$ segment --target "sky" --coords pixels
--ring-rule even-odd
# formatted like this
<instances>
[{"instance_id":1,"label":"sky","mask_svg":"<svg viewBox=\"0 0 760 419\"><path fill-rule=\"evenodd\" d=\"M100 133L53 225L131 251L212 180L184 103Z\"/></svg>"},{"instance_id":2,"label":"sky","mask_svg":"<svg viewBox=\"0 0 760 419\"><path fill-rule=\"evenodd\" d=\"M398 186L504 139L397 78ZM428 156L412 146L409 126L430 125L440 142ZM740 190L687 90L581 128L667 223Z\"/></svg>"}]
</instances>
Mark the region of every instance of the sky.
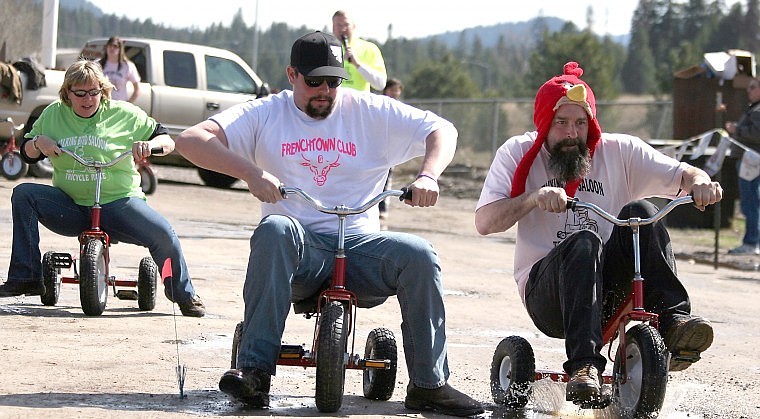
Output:
<instances>
[{"instance_id":1,"label":"sky","mask_svg":"<svg viewBox=\"0 0 760 419\"><path fill-rule=\"evenodd\" d=\"M593 31L599 34L619 35L628 33L633 14L639 0L592 1L527 0L496 1L492 0L467 0L454 2L439 0L386 0L378 2L335 0L212 0L199 8L194 6L196 2L184 0L89 0L105 12L133 19L145 20L150 17L154 22L177 28L192 27L203 29L213 23L229 24L238 9L242 9L243 19L249 26L258 20L259 27L265 31L274 22L283 22L295 28L303 25L314 30L331 29L331 17L335 10L344 9L353 16L359 36L385 42L388 37L388 25L392 24L392 37L397 38L404 37L409 39L480 26L488 26L500 23L526 21L538 16L555 17L571 21L581 28L585 28L587 8L591 5L593 9Z\"/></svg>"}]
</instances>

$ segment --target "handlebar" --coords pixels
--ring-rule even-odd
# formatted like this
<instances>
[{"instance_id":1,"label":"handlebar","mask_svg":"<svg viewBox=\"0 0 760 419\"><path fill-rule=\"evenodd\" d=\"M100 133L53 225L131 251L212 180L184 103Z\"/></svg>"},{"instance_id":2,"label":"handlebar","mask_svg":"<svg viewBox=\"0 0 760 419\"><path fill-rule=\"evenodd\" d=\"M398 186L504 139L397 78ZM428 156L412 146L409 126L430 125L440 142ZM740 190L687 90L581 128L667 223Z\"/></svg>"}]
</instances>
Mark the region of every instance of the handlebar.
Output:
<instances>
[{"instance_id":1,"label":"handlebar","mask_svg":"<svg viewBox=\"0 0 760 419\"><path fill-rule=\"evenodd\" d=\"M5 122L9 123L11 126L11 135L15 135L15 131L20 131L24 128L25 124L23 123L22 123L18 125L14 125L14 120L10 117L6 117L4 121Z\"/></svg>"},{"instance_id":2,"label":"handlebar","mask_svg":"<svg viewBox=\"0 0 760 419\"><path fill-rule=\"evenodd\" d=\"M586 208L590 209L608 221L618 226L648 225L658 221L670 212L677 206L685 204L693 203L693 197L689 195L671 201L649 218L644 219L636 218L624 219L619 219L594 204L580 201L576 197L567 202L567 208L573 210L580 208Z\"/></svg>"},{"instance_id":3,"label":"handlebar","mask_svg":"<svg viewBox=\"0 0 760 419\"><path fill-rule=\"evenodd\" d=\"M113 166L125 158L132 155L132 151L130 150L123 153L118 156L109 162L106 163L102 162L89 162L83 159L82 157L71 151L63 148L60 148L64 153L69 155L81 164L87 167L96 168L107 168ZM163 147L155 147L151 149L151 154L158 154L163 152Z\"/></svg>"},{"instance_id":4,"label":"handlebar","mask_svg":"<svg viewBox=\"0 0 760 419\"><path fill-rule=\"evenodd\" d=\"M342 216L359 214L364 212L389 196L399 196L400 200L411 199L411 189L403 188L400 190L387 190L377 195L359 207L353 208L347 207L343 205L339 205L332 208L324 205L318 200L314 198L301 189L296 187L290 187L280 186L280 192L284 199L289 195L298 195L307 203L312 207L320 212Z\"/></svg>"}]
</instances>

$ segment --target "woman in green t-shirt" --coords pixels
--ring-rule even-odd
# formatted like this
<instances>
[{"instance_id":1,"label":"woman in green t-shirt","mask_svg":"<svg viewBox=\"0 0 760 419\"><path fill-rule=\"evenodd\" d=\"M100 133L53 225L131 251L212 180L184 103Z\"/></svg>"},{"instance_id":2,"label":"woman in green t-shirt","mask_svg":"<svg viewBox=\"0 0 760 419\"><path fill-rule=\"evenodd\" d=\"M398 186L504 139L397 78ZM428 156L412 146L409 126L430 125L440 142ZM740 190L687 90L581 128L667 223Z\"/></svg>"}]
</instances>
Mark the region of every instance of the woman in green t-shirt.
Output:
<instances>
[{"instance_id":1,"label":"woman in green t-shirt","mask_svg":"<svg viewBox=\"0 0 760 419\"><path fill-rule=\"evenodd\" d=\"M113 240L147 247L158 267L167 259L172 259L172 281L165 281L165 296L176 302L184 316L201 317L205 314L205 307L195 291L191 281L178 237L167 220L148 205L141 187L136 163L150 156L151 149L162 148L164 155L174 150L174 142L163 127L138 107L128 102L111 100L112 85L96 61L79 60L69 67L59 92L60 99L46 107L21 145L21 156L31 164L48 156L53 167L52 185L25 183L16 186L12 195L13 243L7 281L0 288L0 297L24 295L40 295L44 290L39 239L39 222L54 233L66 236L76 236L90 226L90 208L93 204L95 183L88 169L60 150L64 148L90 161L109 161L131 149L134 156L104 170L100 199L102 209L101 226Z\"/></svg>"}]
</instances>

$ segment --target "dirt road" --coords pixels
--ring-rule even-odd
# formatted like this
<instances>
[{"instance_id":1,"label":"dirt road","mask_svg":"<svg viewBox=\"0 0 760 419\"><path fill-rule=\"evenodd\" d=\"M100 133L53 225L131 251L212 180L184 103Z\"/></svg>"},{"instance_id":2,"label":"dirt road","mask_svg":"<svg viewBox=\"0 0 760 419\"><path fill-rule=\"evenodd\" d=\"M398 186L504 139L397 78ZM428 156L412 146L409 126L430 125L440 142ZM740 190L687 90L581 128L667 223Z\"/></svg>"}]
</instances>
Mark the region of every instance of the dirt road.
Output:
<instances>
[{"instance_id":1,"label":"dirt road","mask_svg":"<svg viewBox=\"0 0 760 419\"><path fill-rule=\"evenodd\" d=\"M203 319L184 318L162 297L152 312L139 312L136 301L122 301L110 296L103 316L84 317L75 285L62 284L60 304L52 308L41 305L38 297L0 298L0 418L33 417L139 417L162 418L196 416L321 416L314 406L315 370L280 366L272 384L272 408L261 411L241 410L217 390L218 379L229 366L232 333L243 312L242 287L248 252L248 239L258 220L259 204L243 190L219 190L203 187L192 176L179 182L162 181L149 202L170 220L181 238L196 287L209 311ZM444 198L438 207L425 210L393 204L388 228L415 232L434 243L443 262L451 383L487 405L487 417L615 417L611 412L582 410L564 402L564 388L557 383L536 383L535 398L523 413L506 412L492 403L488 379L493 351L503 336L520 335L532 342L538 368L559 369L564 358L563 341L543 337L531 323L520 302L512 276L514 232L486 238L477 235L473 227L473 199ZM760 418L760 394L757 390L760 366L756 351L760 341L760 306L757 302L759 274L679 261L680 274L691 293L695 312L713 320L716 341L700 362L685 371L671 374L661 418ZM436 417L409 412L402 406L408 377L401 352L396 389L389 402L371 402L362 397L362 373L348 370L343 406L336 416L363 417ZM400 317L396 300L390 300L378 308L359 311L356 341L361 353L369 330L382 326L392 330L400 341ZM9 199L15 182L0 180L0 280L5 281L12 231ZM120 243L112 249L112 266L117 276L136 278L139 259L148 253L141 248ZM311 341L313 322L293 314L288 322L284 343L305 343ZM76 239L59 237L43 230L42 250L74 251ZM186 366L185 398L180 398L175 370L178 365Z\"/></svg>"}]
</instances>

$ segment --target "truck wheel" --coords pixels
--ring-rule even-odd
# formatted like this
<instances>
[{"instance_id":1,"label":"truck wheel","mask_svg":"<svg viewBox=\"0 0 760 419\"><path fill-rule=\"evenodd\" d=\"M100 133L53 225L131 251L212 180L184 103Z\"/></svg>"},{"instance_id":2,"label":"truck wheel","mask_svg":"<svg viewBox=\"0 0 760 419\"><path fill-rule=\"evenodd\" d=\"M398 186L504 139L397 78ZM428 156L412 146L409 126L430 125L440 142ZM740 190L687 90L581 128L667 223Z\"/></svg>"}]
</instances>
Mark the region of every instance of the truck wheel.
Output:
<instances>
[{"instance_id":1,"label":"truck wheel","mask_svg":"<svg viewBox=\"0 0 760 419\"><path fill-rule=\"evenodd\" d=\"M42 178L51 178L53 173L53 167L48 157L29 166L29 174L35 177Z\"/></svg>"},{"instance_id":2,"label":"truck wheel","mask_svg":"<svg viewBox=\"0 0 760 419\"><path fill-rule=\"evenodd\" d=\"M231 187L237 180L236 178L220 173L201 168L198 168L198 173L201 179L205 185L216 188L222 189L226 189Z\"/></svg>"},{"instance_id":3,"label":"truck wheel","mask_svg":"<svg viewBox=\"0 0 760 419\"><path fill-rule=\"evenodd\" d=\"M521 409L527 404L532 390L531 386L535 379L535 358L530 344L524 338L517 336L510 336L502 340L498 345L494 353L491 367L490 380L491 391L494 402L512 409Z\"/></svg>"},{"instance_id":4,"label":"truck wheel","mask_svg":"<svg viewBox=\"0 0 760 419\"><path fill-rule=\"evenodd\" d=\"M13 151L2 156L2 160L0 163L0 172L2 172L2 176L9 180L16 180L26 175L29 167L28 163L23 161L19 152L17 151Z\"/></svg>"},{"instance_id":5,"label":"truck wheel","mask_svg":"<svg viewBox=\"0 0 760 419\"><path fill-rule=\"evenodd\" d=\"M158 268L152 258L148 256L142 258L139 265L138 274L137 293L138 291L138 306L140 310L145 311L154 310L156 303Z\"/></svg>"},{"instance_id":6,"label":"truck wheel","mask_svg":"<svg viewBox=\"0 0 760 419\"><path fill-rule=\"evenodd\" d=\"M363 390L364 396L366 399L388 401L392 396L395 386L397 367L397 346L395 337L390 329L382 328L377 328L372 330L368 336L365 348L365 360L373 359L376 360L390 360L390 369L364 368L363 377Z\"/></svg>"},{"instance_id":7,"label":"truck wheel","mask_svg":"<svg viewBox=\"0 0 760 419\"><path fill-rule=\"evenodd\" d=\"M84 313L89 316L96 316L102 314L105 308L108 294L108 287L106 281L106 273L105 251L103 243L101 241L93 239L85 244L83 253L80 262L80 280L79 284L81 305Z\"/></svg>"},{"instance_id":8,"label":"truck wheel","mask_svg":"<svg viewBox=\"0 0 760 419\"><path fill-rule=\"evenodd\" d=\"M154 193L157 187L157 178L153 170L148 167L142 166L138 166L138 172L141 178L141 189L146 195L150 195Z\"/></svg>"},{"instance_id":9,"label":"truck wheel","mask_svg":"<svg viewBox=\"0 0 760 419\"><path fill-rule=\"evenodd\" d=\"M625 371L621 371L627 379L625 383L613 382L613 393L624 417L655 417L663 405L668 377L668 352L662 338L653 326L646 324L637 324L629 329L626 333L625 362ZM616 355L613 369L617 373L621 368L620 356Z\"/></svg>"},{"instance_id":10,"label":"truck wheel","mask_svg":"<svg viewBox=\"0 0 760 419\"><path fill-rule=\"evenodd\" d=\"M319 411L325 413L335 412L341 407L344 390L347 355L346 357L348 333L348 328L346 311L347 307L345 303L334 301L323 306L319 319L319 327L316 358L316 385L315 402Z\"/></svg>"},{"instance_id":11,"label":"truck wheel","mask_svg":"<svg viewBox=\"0 0 760 419\"><path fill-rule=\"evenodd\" d=\"M61 281L59 275L61 269L54 266L52 259L54 252L52 251L47 251L42 258L42 265L43 281L45 289L43 293L40 297L43 305L50 306L54 306L59 300Z\"/></svg>"}]
</instances>

